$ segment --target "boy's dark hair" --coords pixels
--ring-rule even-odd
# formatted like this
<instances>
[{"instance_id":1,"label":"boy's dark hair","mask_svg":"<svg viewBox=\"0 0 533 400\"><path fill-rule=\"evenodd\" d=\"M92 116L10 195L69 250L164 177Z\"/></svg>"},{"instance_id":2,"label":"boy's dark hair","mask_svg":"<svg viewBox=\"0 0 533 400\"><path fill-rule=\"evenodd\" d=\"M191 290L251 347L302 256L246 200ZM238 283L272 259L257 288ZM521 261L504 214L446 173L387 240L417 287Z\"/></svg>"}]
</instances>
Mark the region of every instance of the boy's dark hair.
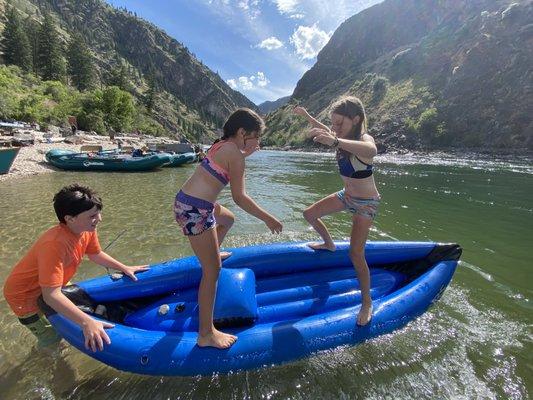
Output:
<instances>
[{"instance_id":1,"label":"boy's dark hair","mask_svg":"<svg viewBox=\"0 0 533 400\"><path fill-rule=\"evenodd\" d=\"M59 222L66 223L65 218L66 215L74 216L91 209L95 206L100 210L102 210L103 206L101 199L93 190L86 186L75 183L64 187L53 197L54 209Z\"/></svg>"}]
</instances>

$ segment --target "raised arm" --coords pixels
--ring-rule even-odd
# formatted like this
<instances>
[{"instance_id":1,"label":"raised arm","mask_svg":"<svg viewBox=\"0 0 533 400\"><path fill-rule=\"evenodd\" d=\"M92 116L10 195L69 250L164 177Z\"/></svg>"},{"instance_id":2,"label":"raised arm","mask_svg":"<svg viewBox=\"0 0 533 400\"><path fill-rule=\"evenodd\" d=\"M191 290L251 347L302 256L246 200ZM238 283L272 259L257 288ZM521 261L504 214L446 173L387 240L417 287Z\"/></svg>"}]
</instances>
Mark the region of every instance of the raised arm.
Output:
<instances>
[{"instance_id":1,"label":"raised arm","mask_svg":"<svg viewBox=\"0 0 533 400\"><path fill-rule=\"evenodd\" d=\"M377 153L377 149L373 137L367 134L364 134L361 140L354 140L337 138L328 128L327 130L315 128L311 131L314 133L314 141L329 146L336 146L341 149L353 154L359 157L369 159L373 158Z\"/></svg>"},{"instance_id":2,"label":"raised arm","mask_svg":"<svg viewBox=\"0 0 533 400\"><path fill-rule=\"evenodd\" d=\"M238 206L246 212L263 221L273 233L279 233L282 229L281 223L274 217L259 206L252 198L247 195L245 188L245 179L244 175L245 163L244 156L239 152L235 151L230 155L231 159L229 163L229 170L231 191L233 199Z\"/></svg>"},{"instance_id":3,"label":"raised arm","mask_svg":"<svg viewBox=\"0 0 533 400\"><path fill-rule=\"evenodd\" d=\"M306 109L300 106L296 106L293 110L293 113L297 115L305 117L310 124L315 128L323 129L327 130L329 129L328 127L317 120L308 113Z\"/></svg>"},{"instance_id":4,"label":"raised arm","mask_svg":"<svg viewBox=\"0 0 533 400\"><path fill-rule=\"evenodd\" d=\"M376 156L377 152L377 148L375 144L374 139L369 134L364 134L361 140L338 139L339 142L338 146L339 148L355 155L362 158L368 158L370 159Z\"/></svg>"}]
</instances>

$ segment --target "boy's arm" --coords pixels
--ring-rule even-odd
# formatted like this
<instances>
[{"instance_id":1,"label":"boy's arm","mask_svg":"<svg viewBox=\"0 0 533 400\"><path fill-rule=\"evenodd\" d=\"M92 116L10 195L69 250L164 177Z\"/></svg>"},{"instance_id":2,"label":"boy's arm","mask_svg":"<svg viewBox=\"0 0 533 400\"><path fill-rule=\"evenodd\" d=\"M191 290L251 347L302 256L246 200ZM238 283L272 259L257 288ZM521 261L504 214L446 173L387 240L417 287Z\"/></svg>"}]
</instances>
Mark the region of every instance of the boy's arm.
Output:
<instances>
[{"instance_id":1,"label":"boy's arm","mask_svg":"<svg viewBox=\"0 0 533 400\"><path fill-rule=\"evenodd\" d=\"M57 312L79 325L82 329L85 340L85 345L86 349L90 349L94 352L103 350L103 343L110 344L111 341L104 328L111 328L115 326L110 323L97 321L77 308L76 305L63 294L60 286L57 287L41 287L44 301Z\"/></svg>"},{"instance_id":2,"label":"boy's arm","mask_svg":"<svg viewBox=\"0 0 533 400\"><path fill-rule=\"evenodd\" d=\"M92 254L88 254L88 258L95 263L105 267L114 269L122 272L136 282L137 278L135 275L135 272L149 270L148 265L134 266L127 266L112 257L103 251L98 252L100 253Z\"/></svg>"}]
</instances>

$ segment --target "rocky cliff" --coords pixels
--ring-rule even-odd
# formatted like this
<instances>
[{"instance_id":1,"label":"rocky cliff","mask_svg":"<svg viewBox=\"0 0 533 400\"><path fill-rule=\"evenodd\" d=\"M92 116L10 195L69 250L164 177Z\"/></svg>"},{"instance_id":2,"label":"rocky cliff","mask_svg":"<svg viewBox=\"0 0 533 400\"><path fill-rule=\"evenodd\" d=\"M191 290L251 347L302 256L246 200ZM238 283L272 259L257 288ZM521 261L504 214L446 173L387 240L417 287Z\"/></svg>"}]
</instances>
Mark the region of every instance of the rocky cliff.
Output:
<instances>
[{"instance_id":1,"label":"rocky cliff","mask_svg":"<svg viewBox=\"0 0 533 400\"><path fill-rule=\"evenodd\" d=\"M530 0L516 1L494 0L387 0L350 18L339 27L317 57L317 62L299 81L288 105L269 116L269 129L266 140L267 144L300 146L305 140L298 133L306 126L290 115L290 107L299 102L327 122L329 105L340 95L355 95L362 99L367 109L371 131L383 149L405 148L422 149L461 147L493 151L515 149L533 149L533 126L531 116L533 105L532 81L533 49L533 5Z\"/></svg>"}]
</instances>

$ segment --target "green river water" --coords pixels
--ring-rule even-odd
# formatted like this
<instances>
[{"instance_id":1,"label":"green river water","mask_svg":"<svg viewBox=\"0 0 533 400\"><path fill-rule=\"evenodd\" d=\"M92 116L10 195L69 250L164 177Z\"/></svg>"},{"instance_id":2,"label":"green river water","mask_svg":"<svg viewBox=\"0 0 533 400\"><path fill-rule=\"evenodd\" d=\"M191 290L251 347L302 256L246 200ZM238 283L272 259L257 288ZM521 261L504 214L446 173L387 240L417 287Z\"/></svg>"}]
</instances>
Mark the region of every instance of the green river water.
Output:
<instances>
[{"instance_id":1,"label":"green river water","mask_svg":"<svg viewBox=\"0 0 533 400\"><path fill-rule=\"evenodd\" d=\"M124 373L102 364L70 347L52 357L34 349L34 339L18 322L2 297L0 301L0 399L320 399L477 398L528 399L533 390L532 300L533 166L530 159L495 160L474 156L459 158L443 153L427 156L399 155L378 156L376 178L383 201L369 240L427 240L459 243L464 248L462 260L451 284L440 301L424 315L400 330L354 347L344 347L320 353L310 358L279 366L234 374L192 378L152 377ZM75 181L90 185L100 193L104 201L103 220L99 227L100 241L104 246L125 231L107 252L127 264L152 263L193 254L187 241L180 233L172 214L172 202L176 191L196 167L190 166L147 173L84 173L60 172L0 182L0 282L2 286L11 268L23 255L39 234L55 223L51 200L57 189ZM261 151L247 161L247 192L263 206L284 221L284 233L276 236L269 234L264 224L240 211L232 202L229 190L223 192L220 202L236 213L236 222L225 243L226 248L276 241L297 241L317 239L301 215L303 209L317 200L340 189L341 183L332 154ZM351 226L349 214L341 213L324 219L336 239L348 238ZM84 261L74 280L86 279L106 272L100 267Z\"/></svg>"}]
</instances>

